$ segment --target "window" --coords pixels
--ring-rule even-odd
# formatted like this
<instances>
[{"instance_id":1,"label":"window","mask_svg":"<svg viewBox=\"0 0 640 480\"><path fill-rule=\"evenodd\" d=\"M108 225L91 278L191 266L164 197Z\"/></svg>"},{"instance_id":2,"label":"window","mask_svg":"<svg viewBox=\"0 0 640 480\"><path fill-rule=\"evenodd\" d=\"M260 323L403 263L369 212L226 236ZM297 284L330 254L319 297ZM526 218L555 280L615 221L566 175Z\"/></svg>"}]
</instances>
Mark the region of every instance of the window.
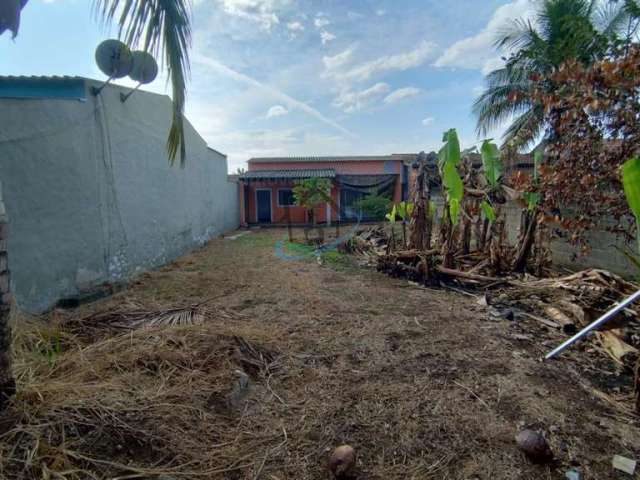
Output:
<instances>
[{"instance_id":1,"label":"window","mask_svg":"<svg viewBox=\"0 0 640 480\"><path fill-rule=\"evenodd\" d=\"M278 206L284 207L285 206L291 206L295 205L294 197L292 189L278 189Z\"/></svg>"}]
</instances>

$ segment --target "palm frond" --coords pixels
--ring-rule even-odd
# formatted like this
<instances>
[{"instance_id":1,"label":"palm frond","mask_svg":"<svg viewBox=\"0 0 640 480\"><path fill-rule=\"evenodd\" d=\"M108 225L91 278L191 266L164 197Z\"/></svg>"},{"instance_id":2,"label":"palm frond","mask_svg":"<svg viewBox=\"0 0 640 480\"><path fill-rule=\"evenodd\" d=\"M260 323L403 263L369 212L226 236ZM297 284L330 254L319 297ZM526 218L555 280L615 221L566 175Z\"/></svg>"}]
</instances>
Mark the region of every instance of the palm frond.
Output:
<instances>
[{"instance_id":1,"label":"palm frond","mask_svg":"<svg viewBox=\"0 0 640 480\"><path fill-rule=\"evenodd\" d=\"M474 103L472 110L477 118L477 133L484 136L491 130L510 118L531 108L530 92L531 88L531 83L528 72L523 69L508 66L491 72L486 78L487 88Z\"/></svg>"},{"instance_id":2,"label":"palm frond","mask_svg":"<svg viewBox=\"0 0 640 480\"><path fill-rule=\"evenodd\" d=\"M119 27L119 37L131 46L139 46L146 51L162 58L162 63L166 65L172 85L173 116L167 146L170 161L173 165L179 149L181 166L185 164L186 152L183 111L186 100L186 81L189 71L189 49L191 45L191 22L189 0L93 0L97 14L108 22L115 21Z\"/></svg>"},{"instance_id":3,"label":"palm frond","mask_svg":"<svg viewBox=\"0 0 640 480\"><path fill-rule=\"evenodd\" d=\"M595 27L600 33L608 37L617 35L623 32L627 27L630 16L629 10L628 10L623 2L608 2L600 5L598 1L598 7L594 9L593 16Z\"/></svg>"},{"instance_id":4,"label":"palm frond","mask_svg":"<svg viewBox=\"0 0 640 480\"><path fill-rule=\"evenodd\" d=\"M541 133L544 126L544 113L542 108L538 107L534 107L529 109L516 118L510 125L505 132L503 136L503 146L508 145L518 149L527 147L537 140Z\"/></svg>"},{"instance_id":5,"label":"palm frond","mask_svg":"<svg viewBox=\"0 0 640 480\"><path fill-rule=\"evenodd\" d=\"M12 35L12 38L16 38L19 32L21 11L29 0L3 0L0 4L0 36L7 30L11 31Z\"/></svg>"}]
</instances>

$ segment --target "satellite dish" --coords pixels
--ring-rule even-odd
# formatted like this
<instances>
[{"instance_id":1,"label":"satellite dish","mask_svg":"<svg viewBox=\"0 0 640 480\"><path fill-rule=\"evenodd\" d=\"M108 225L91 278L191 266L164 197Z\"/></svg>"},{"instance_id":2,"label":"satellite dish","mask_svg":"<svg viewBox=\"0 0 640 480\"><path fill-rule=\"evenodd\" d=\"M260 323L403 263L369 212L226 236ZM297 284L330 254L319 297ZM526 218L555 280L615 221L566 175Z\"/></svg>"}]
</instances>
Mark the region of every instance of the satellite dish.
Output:
<instances>
[{"instance_id":1,"label":"satellite dish","mask_svg":"<svg viewBox=\"0 0 640 480\"><path fill-rule=\"evenodd\" d=\"M152 55L144 51L136 51L132 52L133 62L131 70L129 73L129 77L133 80L138 82L141 84L148 84L154 81L158 73L158 64Z\"/></svg>"},{"instance_id":2,"label":"satellite dish","mask_svg":"<svg viewBox=\"0 0 640 480\"><path fill-rule=\"evenodd\" d=\"M138 82L138 85L130 92L126 94L121 93L120 96L122 103L126 102L129 97L139 89L141 85L151 83L157 77L158 71L158 65L152 55L144 51L134 51L132 54L133 61L131 70L129 73L129 77L133 80Z\"/></svg>"},{"instance_id":3,"label":"satellite dish","mask_svg":"<svg viewBox=\"0 0 640 480\"><path fill-rule=\"evenodd\" d=\"M129 48L122 41L111 39L102 42L97 48L95 54L96 62L101 71L111 79L116 78L121 78L127 76L131 72L133 65L133 56Z\"/></svg>"}]
</instances>

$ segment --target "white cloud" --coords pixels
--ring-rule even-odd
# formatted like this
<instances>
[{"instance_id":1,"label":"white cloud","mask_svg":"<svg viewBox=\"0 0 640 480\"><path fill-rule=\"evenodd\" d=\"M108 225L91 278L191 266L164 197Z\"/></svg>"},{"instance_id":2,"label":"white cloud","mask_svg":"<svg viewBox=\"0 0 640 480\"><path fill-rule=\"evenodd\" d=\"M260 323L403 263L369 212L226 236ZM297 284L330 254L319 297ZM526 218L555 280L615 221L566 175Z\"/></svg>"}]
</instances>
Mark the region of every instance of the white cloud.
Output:
<instances>
[{"instance_id":1,"label":"white cloud","mask_svg":"<svg viewBox=\"0 0 640 480\"><path fill-rule=\"evenodd\" d=\"M393 104L405 99L413 97L419 95L422 91L421 89L414 87L407 87L399 89L392 92L387 96L385 97L384 102L386 104Z\"/></svg>"},{"instance_id":2,"label":"white cloud","mask_svg":"<svg viewBox=\"0 0 640 480\"><path fill-rule=\"evenodd\" d=\"M287 23L287 27L290 31L297 32L304 31L305 27L304 26L301 22L297 21L294 21Z\"/></svg>"},{"instance_id":3,"label":"white cloud","mask_svg":"<svg viewBox=\"0 0 640 480\"><path fill-rule=\"evenodd\" d=\"M335 35L329 32L323 30L320 33L322 44L324 45L329 42L335 39L336 37Z\"/></svg>"},{"instance_id":4,"label":"white cloud","mask_svg":"<svg viewBox=\"0 0 640 480\"><path fill-rule=\"evenodd\" d=\"M472 69L480 69L485 74L496 68L500 67L503 63L499 54L493 46L498 33L509 21L519 18L530 18L535 14L537 1L527 0L515 0L498 8L484 29L477 34L460 40L449 46L435 62L434 67L448 67Z\"/></svg>"},{"instance_id":5,"label":"white cloud","mask_svg":"<svg viewBox=\"0 0 640 480\"><path fill-rule=\"evenodd\" d=\"M384 56L352 66L343 71L335 67L327 72L330 76L332 76L339 80L345 80L364 81L376 75L395 70L402 71L417 67L421 65L431 56L434 51L436 46L433 42L423 41L414 49L406 52Z\"/></svg>"},{"instance_id":6,"label":"white cloud","mask_svg":"<svg viewBox=\"0 0 640 480\"><path fill-rule=\"evenodd\" d=\"M229 15L241 18L257 23L262 30L269 31L280 22L277 12L290 4L291 0L217 0L224 12ZM200 0L196 3L202 3L203 0Z\"/></svg>"},{"instance_id":7,"label":"white cloud","mask_svg":"<svg viewBox=\"0 0 640 480\"><path fill-rule=\"evenodd\" d=\"M317 29L322 29L327 26L331 23L324 15L319 14L314 20L314 24Z\"/></svg>"},{"instance_id":8,"label":"white cloud","mask_svg":"<svg viewBox=\"0 0 640 480\"><path fill-rule=\"evenodd\" d=\"M371 87L361 91L354 91L346 90L341 92L338 97L335 98L332 103L336 107L341 109L347 113L352 113L361 110L386 94L390 91L390 85L381 82L376 84Z\"/></svg>"},{"instance_id":9,"label":"white cloud","mask_svg":"<svg viewBox=\"0 0 640 480\"><path fill-rule=\"evenodd\" d=\"M335 70L345 65L350 63L353 57L354 48L352 46L346 50L340 53L333 56L324 56L323 61L325 68L329 71Z\"/></svg>"},{"instance_id":10,"label":"white cloud","mask_svg":"<svg viewBox=\"0 0 640 480\"><path fill-rule=\"evenodd\" d=\"M426 117L421 122L423 126L432 126L435 121L436 120L432 117Z\"/></svg>"},{"instance_id":11,"label":"white cloud","mask_svg":"<svg viewBox=\"0 0 640 480\"><path fill-rule=\"evenodd\" d=\"M340 125L336 122L324 116L322 113L306 104L268 85L262 83L242 73L238 72L215 60L195 52L192 56L192 62L205 66L218 73L241 83L257 88L283 103L291 109L296 109L337 130L350 137L355 138L354 134Z\"/></svg>"},{"instance_id":12,"label":"white cloud","mask_svg":"<svg viewBox=\"0 0 640 480\"><path fill-rule=\"evenodd\" d=\"M268 119L281 116L287 115L289 112L284 106L280 105L271 106L266 115L267 120Z\"/></svg>"},{"instance_id":13,"label":"white cloud","mask_svg":"<svg viewBox=\"0 0 640 480\"><path fill-rule=\"evenodd\" d=\"M377 11L375 12L377 16L384 16L386 13L387 12L383 9L377 9L379 10L375 10Z\"/></svg>"}]
</instances>

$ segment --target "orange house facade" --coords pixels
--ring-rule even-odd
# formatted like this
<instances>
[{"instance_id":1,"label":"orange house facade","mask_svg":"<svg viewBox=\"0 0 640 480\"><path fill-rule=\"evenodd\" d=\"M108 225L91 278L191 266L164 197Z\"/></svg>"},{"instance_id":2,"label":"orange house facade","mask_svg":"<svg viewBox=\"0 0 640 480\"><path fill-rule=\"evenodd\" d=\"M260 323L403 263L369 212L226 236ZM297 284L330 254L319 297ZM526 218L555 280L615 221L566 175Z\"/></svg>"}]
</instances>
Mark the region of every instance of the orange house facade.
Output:
<instances>
[{"instance_id":1,"label":"orange house facade","mask_svg":"<svg viewBox=\"0 0 640 480\"><path fill-rule=\"evenodd\" d=\"M314 215L316 223L329 225L335 222L352 222L368 220L358 206L360 200L370 195L384 196L395 202L406 200L408 195L408 186L411 164L417 156L412 154L394 154L383 156L286 157L275 157L253 158L248 161L248 171L239 177L240 213L240 222L242 226L271 224L276 225L300 225L308 223L308 212L294 203L293 188L297 182L313 177L329 179L332 183L331 201L316 208Z\"/></svg>"}]
</instances>

